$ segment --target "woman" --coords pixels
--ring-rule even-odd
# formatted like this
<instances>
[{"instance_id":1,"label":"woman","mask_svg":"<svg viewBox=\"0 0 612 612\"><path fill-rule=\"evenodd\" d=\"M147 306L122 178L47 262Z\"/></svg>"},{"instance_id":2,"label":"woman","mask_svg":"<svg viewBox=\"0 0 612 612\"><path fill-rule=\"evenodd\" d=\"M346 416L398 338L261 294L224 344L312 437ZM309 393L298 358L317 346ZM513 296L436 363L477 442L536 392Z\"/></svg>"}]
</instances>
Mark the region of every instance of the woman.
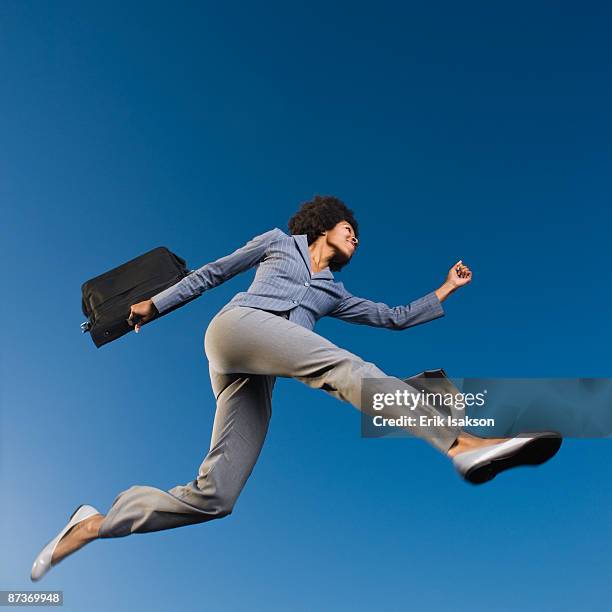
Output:
<instances>
[{"instance_id":1,"label":"woman","mask_svg":"<svg viewBox=\"0 0 612 612\"><path fill-rule=\"evenodd\" d=\"M90 505L80 506L60 533L42 550L33 565L31 579L38 580L54 565L92 540L168 529L223 517L229 515L257 460L268 429L273 387L277 376L294 378L367 412L371 409L361 394L362 381L367 378L372 392L416 389L384 373L377 366L337 346L312 331L317 319L327 315L355 323L400 330L444 316L441 302L472 279L472 271L460 261L451 268L443 285L406 306L391 307L352 295L333 275L350 262L359 244L357 220L341 200L331 196L318 196L303 205L288 223L291 236L276 228L257 236L231 254L206 265L150 299L131 306L130 322L138 333L144 325L173 306L218 285L242 271L257 266L255 278L248 290L238 294L214 316L205 334L205 351L208 358L211 381L217 404L210 449L194 480L166 491L147 486L133 486L117 496L105 517ZM476 437L451 426L430 425L408 429L451 458L459 473L471 483L482 483L514 465L543 463L557 452L562 439L547 432L509 439ZM414 411L414 416L435 416L441 414L435 407L422 403Z\"/></svg>"}]
</instances>

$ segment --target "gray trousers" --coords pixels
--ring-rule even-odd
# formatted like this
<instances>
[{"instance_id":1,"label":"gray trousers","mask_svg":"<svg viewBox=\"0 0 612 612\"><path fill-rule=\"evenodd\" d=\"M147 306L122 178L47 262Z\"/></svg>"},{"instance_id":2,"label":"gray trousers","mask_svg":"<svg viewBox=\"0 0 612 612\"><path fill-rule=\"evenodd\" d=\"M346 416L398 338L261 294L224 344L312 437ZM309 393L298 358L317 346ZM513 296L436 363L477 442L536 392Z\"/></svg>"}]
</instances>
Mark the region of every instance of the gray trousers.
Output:
<instances>
[{"instance_id":1,"label":"gray trousers","mask_svg":"<svg viewBox=\"0 0 612 612\"><path fill-rule=\"evenodd\" d=\"M205 336L205 351L209 361L210 377L217 404L209 450L194 480L166 491L150 486L134 485L117 496L100 527L99 535L103 538L118 537L173 528L207 521L229 515L257 460L265 439L271 414L272 391L277 376L293 378L351 404L358 409L368 411L368 407L362 405L361 383L364 378L375 379L375 389L388 392L391 387L415 392L415 388L396 378L388 376L375 365L339 347L311 330L291 322L284 316L251 307L239 306L218 313L209 324ZM442 452L446 452L456 440L460 430L449 427L410 427L411 434L422 438ZM425 404L412 414L432 416L443 414L436 408ZM393 416L386 408L384 416Z\"/></svg>"}]
</instances>

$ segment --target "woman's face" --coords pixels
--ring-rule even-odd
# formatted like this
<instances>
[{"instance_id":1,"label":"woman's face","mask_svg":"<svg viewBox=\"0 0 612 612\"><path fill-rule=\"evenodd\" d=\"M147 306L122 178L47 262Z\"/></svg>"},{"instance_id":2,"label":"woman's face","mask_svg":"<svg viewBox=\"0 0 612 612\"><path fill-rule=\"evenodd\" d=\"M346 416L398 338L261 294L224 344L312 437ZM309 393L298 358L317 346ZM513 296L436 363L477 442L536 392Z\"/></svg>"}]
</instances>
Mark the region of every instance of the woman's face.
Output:
<instances>
[{"instance_id":1,"label":"woman's face","mask_svg":"<svg viewBox=\"0 0 612 612\"><path fill-rule=\"evenodd\" d=\"M336 251L336 258L344 262L350 260L354 253L357 247L358 240L355 235L353 228L349 222L345 221L341 221L330 230L327 230L326 237L326 243Z\"/></svg>"}]
</instances>

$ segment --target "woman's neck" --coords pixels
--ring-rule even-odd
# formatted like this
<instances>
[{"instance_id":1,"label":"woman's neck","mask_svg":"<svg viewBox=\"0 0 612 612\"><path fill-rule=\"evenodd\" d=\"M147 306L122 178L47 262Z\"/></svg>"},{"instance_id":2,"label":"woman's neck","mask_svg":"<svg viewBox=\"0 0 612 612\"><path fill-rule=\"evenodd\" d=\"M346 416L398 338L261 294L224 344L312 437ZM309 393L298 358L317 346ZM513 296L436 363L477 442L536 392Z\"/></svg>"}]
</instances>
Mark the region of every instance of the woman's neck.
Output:
<instances>
[{"instance_id":1,"label":"woman's neck","mask_svg":"<svg viewBox=\"0 0 612 612\"><path fill-rule=\"evenodd\" d=\"M310 254L311 268L313 272L319 272L328 267L330 262L334 255L334 252L329 248L327 244L319 239L315 240L308 248Z\"/></svg>"}]
</instances>

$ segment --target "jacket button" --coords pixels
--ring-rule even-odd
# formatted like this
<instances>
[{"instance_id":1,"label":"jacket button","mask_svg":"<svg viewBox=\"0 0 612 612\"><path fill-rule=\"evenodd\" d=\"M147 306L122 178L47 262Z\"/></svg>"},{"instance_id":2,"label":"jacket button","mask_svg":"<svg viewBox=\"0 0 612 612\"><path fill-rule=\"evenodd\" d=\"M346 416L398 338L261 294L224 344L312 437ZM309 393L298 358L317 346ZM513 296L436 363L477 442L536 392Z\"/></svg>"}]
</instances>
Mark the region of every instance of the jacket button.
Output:
<instances>
[{"instance_id":1,"label":"jacket button","mask_svg":"<svg viewBox=\"0 0 612 612\"><path fill-rule=\"evenodd\" d=\"M307 280L304 284L307 288L310 284Z\"/></svg>"}]
</instances>

